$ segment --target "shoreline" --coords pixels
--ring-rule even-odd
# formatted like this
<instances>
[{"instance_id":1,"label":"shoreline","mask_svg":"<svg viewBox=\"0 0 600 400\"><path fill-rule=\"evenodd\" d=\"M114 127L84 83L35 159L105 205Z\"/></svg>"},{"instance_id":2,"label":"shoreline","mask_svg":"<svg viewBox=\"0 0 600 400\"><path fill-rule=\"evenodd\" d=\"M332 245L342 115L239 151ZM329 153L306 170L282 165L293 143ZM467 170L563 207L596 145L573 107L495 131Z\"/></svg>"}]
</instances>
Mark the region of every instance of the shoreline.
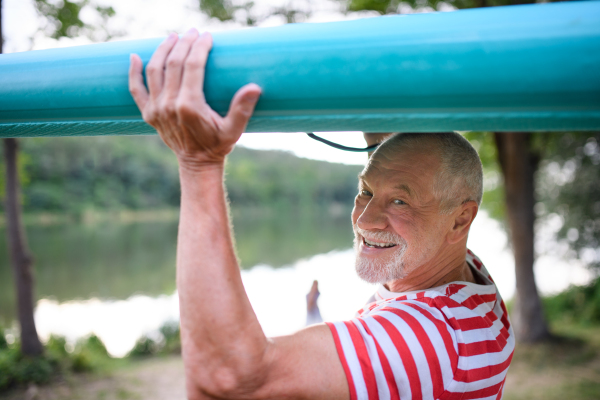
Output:
<instances>
[{"instance_id":1,"label":"shoreline","mask_svg":"<svg viewBox=\"0 0 600 400\"><path fill-rule=\"evenodd\" d=\"M24 226L44 226L66 224L76 224L91 225L108 222L126 223L149 222L170 222L178 220L180 208L176 207L163 207L154 209L117 209L111 210L89 209L78 212L52 212L46 211L21 213ZM311 207L285 203L275 203L267 205L244 205L230 204L230 214L234 218L250 217L255 218L268 218L278 211L290 211L315 214L326 213L335 218L349 216L353 206L341 203L317 204ZM4 212L0 212L0 229L6 227L6 217Z\"/></svg>"}]
</instances>

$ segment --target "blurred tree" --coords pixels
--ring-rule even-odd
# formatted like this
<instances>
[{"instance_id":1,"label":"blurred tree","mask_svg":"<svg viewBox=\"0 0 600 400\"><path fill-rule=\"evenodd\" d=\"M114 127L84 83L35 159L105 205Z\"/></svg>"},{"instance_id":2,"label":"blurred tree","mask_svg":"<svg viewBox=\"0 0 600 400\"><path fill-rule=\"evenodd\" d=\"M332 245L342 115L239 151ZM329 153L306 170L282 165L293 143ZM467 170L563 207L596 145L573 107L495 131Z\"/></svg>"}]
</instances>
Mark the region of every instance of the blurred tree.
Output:
<instances>
[{"instance_id":1,"label":"blurred tree","mask_svg":"<svg viewBox=\"0 0 600 400\"><path fill-rule=\"evenodd\" d=\"M535 135L535 146L544 151L537 177L536 192L537 196L536 213L540 219L559 217L561 226L556 236L563 246L545 251L558 251L558 255L565 256L569 259L578 259L598 273L600 268L600 132L567 132L554 135Z\"/></svg>"},{"instance_id":2,"label":"blurred tree","mask_svg":"<svg viewBox=\"0 0 600 400\"><path fill-rule=\"evenodd\" d=\"M20 189L18 171L18 147L17 140L13 138L3 140L4 149L6 181L5 186L5 212L7 219L7 240L16 289L18 314L21 332L21 350L24 355L38 355L42 353L43 349L36 330L33 312L34 312L32 258L28 248L26 238L21 219ZM0 22L0 55L3 51L3 35L2 26ZM2 0L0 0L0 20L2 20Z\"/></svg>"},{"instance_id":3,"label":"blurred tree","mask_svg":"<svg viewBox=\"0 0 600 400\"><path fill-rule=\"evenodd\" d=\"M13 138L3 139L6 177L5 186L5 212L7 220L7 230L9 250L17 292L17 304L21 335L21 353L28 355L38 355L42 353L43 349L36 330L34 319L33 271L32 267L33 259L29 250L25 231L23 227L22 220L20 193L18 141ZM99 29L103 30L107 34L99 40L105 40L111 36L106 28L106 22L115 13L111 7L102 7L88 0L73 2L66 0L35 0L35 5L38 12L45 20L46 24L42 29L47 36L57 39L63 37L76 37L85 31L92 40L98 36L93 35ZM81 10L85 7L92 7L99 15L101 19L100 28L94 28L80 19ZM2 18L2 4L0 0L0 21ZM3 38L2 31L0 24L0 38ZM0 44L0 54L2 49Z\"/></svg>"},{"instance_id":4,"label":"blurred tree","mask_svg":"<svg viewBox=\"0 0 600 400\"><path fill-rule=\"evenodd\" d=\"M111 7L102 6L91 0L70 1L68 0L34 0L35 7L38 13L42 18L44 22L39 28L45 35L54 39L59 39L63 37L67 37L71 38L85 36L94 41L105 41L117 36L122 35L122 32L111 30L108 26L109 19L115 15L115 10ZM84 22L81 18L82 10L91 11L88 16L95 19L94 24Z\"/></svg>"},{"instance_id":5,"label":"blurred tree","mask_svg":"<svg viewBox=\"0 0 600 400\"><path fill-rule=\"evenodd\" d=\"M538 167L539 154L533 147L530 133L495 132L494 137L497 149L498 162L503 175L506 200L506 214L515 258L516 292L512 317L514 329L518 339L524 342L536 342L546 339L549 335L547 325L543 315L541 302L535 282L533 266L535 258L534 242L535 204L535 184L534 175ZM534 3L536 1L522 0L449 0L444 2L437 0L408 0L401 2L397 0L341 0L346 6L348 12L368 10L376 11L382 14L392 14L399 13L405 4L413 9L429 11L439 9L443 3L459 9Z\"/></svg>"},{"instance_id":6,"label":"blurred tree","mask_svg":"<svg viewBox=\"0 0 600 400\"><path fill-rule=\"evenodd\" d=\"M239 10L247 10L253 6L253 2L247 2L243 5L233 5L231 1L225 0L200 0L200 9L212 18L215 18L221 21L229 21L234 20L235 16L233 15ZM246 21L246 25L254 25L254 21Z\"/></svg>"},{"instance_id":7,"label":"blurred tree","mask_svg":"<svg viewBox=\"0 0 600 400\"><path fill-rule=\"evenodd\" d=\"M546 133L531 133L532 151L538 155L539 163L535 176L535 202L534 210L538 221L548 224L548 219L558 219L559 226L555 239L559 241L559 246L553 241L548 246L538 249L538 253L548 253L570 260L576 259L597 273L600 272L600 255L597 250L600 246L600 158L600 132L560 132ZM499 177L501 172L493 133L487 132L465 132L465 136L477 150L482 160L484 171L484 197L483 206L491 216L502 221L505 217L504 194L503 182Z\"/></svg>"},{"instance_id":8,"label":"blurred tree","mask_svg":"<svg viewBox=\"0 0 600 400\"><path fill-rule=\"evenodd\" d=\"M534 238L535 206L535 184L534 175L538 167L539 155L532 147L532 137L531 133L515 132L495 132L494 137L496 144L499 163L503 173L508 223L515 263L516 291L512 318L517 339L524 342L535 342L543 340L549 335L547 325L543 313L541 300L536 286L533 267L535 259Z\"/></svg>"},{"instance_id":9,"label":"blurred tree","mask_svg":"<svg viewBox=\"0 0 600 400\"><path fill-rule=\"evenodd\" d=\"M392 14L399 13L402 4L410 6L413 10L425 10L429 8L435 10L439 10L442 4L446 4L458 9L479 8L484 7L512 5L536 3L536 1L524 0L448 0L444 1L440 0L406 0L402 1L396 0L340 0L345 5L347 10L351 12L356 11L363 11L367 10L376 11L382 14Z\"/></svg>"},{"instance_id":10,"label":"blurred tree","mask_svg":"<svg viewBox=\"0 0 600 400\"><path fill-rule=\"evenodd\" d=\"M258 12L253 1L249 1L239 4L235 4L230 0L199 0L199 9L211 18L215 18L221 21L232 21L245 26L252 26L256 25L270 17L277 16L281 16L285 19L286 23L291 23L303 21L310 16L310 8L299 8L297 3L291 1L283 6L271 7Z\"/></svg>"},{"instance_id":11,"label":"blurred tree","mask_svg":"<svg viewBox=\"0 0 600 400\"><path fill-rule=\"evenodd\" d=\"M31 138L23 142L20 155L28 159L19 175L27 178L22 184L24 212L62 212L81 215L92 209L149 209L178 207L180 196L177 162L158 136L89 137L84 139L71 137L53 138ZM229 156L226 171L229 196L233 204L267 209L281 205L292 208L317 205L329 207L333 204L351 206L356 189L356 177L360 170L360 166L338 164L300 158L283 151L263 151L247 149L240 146Z\"/></svg>"}]
</instances>

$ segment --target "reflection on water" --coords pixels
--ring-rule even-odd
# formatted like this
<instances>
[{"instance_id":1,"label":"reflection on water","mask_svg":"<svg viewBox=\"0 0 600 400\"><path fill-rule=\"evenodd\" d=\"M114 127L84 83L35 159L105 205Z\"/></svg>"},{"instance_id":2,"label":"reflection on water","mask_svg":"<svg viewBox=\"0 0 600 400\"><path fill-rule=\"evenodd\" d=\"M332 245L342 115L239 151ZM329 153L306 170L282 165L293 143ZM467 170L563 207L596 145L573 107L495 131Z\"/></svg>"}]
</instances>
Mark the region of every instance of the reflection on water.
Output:
<instances>
[{"instance_id":1,"label":"reflection on water","mask_svg":"<svg viewBox=\"0 0 600 400\"><path fill-rule=\"evenodd\" d=\"M30 247L34 256L35 276L35 291L37 298L53 298L61 302L76 299L86 299L94 297L105 298L124 299L137 292L153 295L171 293L175 290L174 267L176 244L177 221L167 222L122 224L104 223L90 225L82 224L69 224L45 226L33 225L27 227L27 231ZM6 319L14 317L14 292L12 276L9 269L6 251L5 234L0 235L0 258L6 267L0 269L0 313Z\"/></svg>"},{"instance_id":2,"label":"reflection on water","mask_svg":"<svg viewBox=\"0 0 600 400\"><path fill-rule=\"evenodd\" d=\"M119 357L125 356L133 347L138 338L150 332L156 332L166 321L177 321L179 317L178 297L175 293L169 296L163 295L153 297L142 295L135 295L125 300L102 300L95 298L83 300L77 300L60 303L54 300L44 299L38 301L35 313L35 318L38 334L43 341L48 340L51 334L63 336L73 344L80 338L93 333L101 339L111 355Z\"/></svg>"},{"instance_id":3,"label":"reflection on water","mask_svg":"<svg viewBox=\"0 0 600 400\"><path fill-rule=\"evenodd\" d=\"M111 222L91 224L31 225L27 227L29 243L35 259L36 284L34 289L38 299L49 298L62 302L77 299L126 299L135 294L142 294L151 296L170 295L175 292L175 264L177 221L119 223ZM247 269L261 263L276 267L293 264L296 260L317 254L351 247L352 235L348 209L324 209L300 212L291 208L283 208L259 212L233 210L236 242L242 267ZM6 324L16 317L14 287L8 259L5 233L3 228L0 237L0 321Z\"/></svg>"},{"instance_id":4,"label":"reflection on water","mask_svg":"<svg viewBox=\"0 0 600 400\"><path fill-rule=\"evenodd\" d=\"M275 268L294 263L298 259L309 257L314 255L352 247L353 236L350 215L351 209L341 207L319 208L311 211L294 209L289 207L281 207L264 212L248 212L243 209L234 209L232 213L238 255L243 269L251 268L258 264L266 264Z\"/></svg>"},{"instance_id":5,"label":"reflection on water","mask_svg":"<svg viewBox=\"0 0 600 400\"><path fill-rule=\"evenodd\" d=\"M93 332L105 342L112 355L122 356L131 348L139 336L157 329L166 321L178 318L178 302L175 290L175 262L177 221L164 222L113 223L41 226L31 226L27 228L31 248L35 256L37 305L35 316L40 336L46 338L52 333L61 334L72 340ZM305 319L305 295L314 279L318 279L321 292L319 303L324 320L349 319L373 293L374 287L359 280L354 271L354 258L349 210L320 210L300 213L290 209L273 209L262 213L232 210L238 251L243 269L242 280L259 321L268 335L288 334L303 326ZM514 266L510 252L506 249L507 237L498 223L481 212L473 224L468 246L482 258L495 280L502 295L506 300L514 294ZM572 283L584 283L591 278L583 268L572 263L541 257L536 264L536 280L541 293L557 292ZM5 233L1 232L0 240L0 323L9 324L15 317L14 290L6 253Z\"/></svg>"},{"instance_id":6,"label":"reflection on water","mask_svg":"<svg viewBox=\"0 0 600 400\"><path fill-rule=\"evenodd\" d=\"M304 326L306 315L305 296L314 279L319 280L321 295L319 302L323 317L327 320L350 319L374 292L374 287L360 280L354 272L353 264L354 256L353 249L334 251L298 261L292 265L276 269L260 265L242 272L242 280L251 303L265 333L269 336L290 334ZM155 332L166 321L179 319L177 293L168 296L164 295L154 297L135 295L126 300L113 301L93 299L60 303L48 300L39 300L35 316L40 336L45 340L52 333L62 335L71 341L93 332L105 343L108 351L115 356L123 356L133 347L137 338L144 334Z\"/></svg>"}]
</instances>

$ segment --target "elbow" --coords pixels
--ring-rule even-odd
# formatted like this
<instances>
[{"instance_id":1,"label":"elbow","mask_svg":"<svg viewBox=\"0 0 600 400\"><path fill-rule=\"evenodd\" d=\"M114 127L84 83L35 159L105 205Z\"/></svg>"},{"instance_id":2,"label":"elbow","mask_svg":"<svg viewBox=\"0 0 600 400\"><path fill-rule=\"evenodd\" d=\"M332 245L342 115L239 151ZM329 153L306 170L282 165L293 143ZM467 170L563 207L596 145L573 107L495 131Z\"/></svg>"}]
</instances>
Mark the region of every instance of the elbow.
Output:
<instances>
[{"instance_id":1,"label":"elbow","mask_svg":"<svg viewBox=\"0 0 600 400\"><path fill-rule=\"evenodd\" d=\"M238 368L234 368L227 366L217 366L219 367L197 368L189 368L187 374L187 384L188 398L191 400L197 400L209 398L226 399L253 399L261 386L263 386L264 380L256 370L252 371Z\"/></svg>"}]
</instances>

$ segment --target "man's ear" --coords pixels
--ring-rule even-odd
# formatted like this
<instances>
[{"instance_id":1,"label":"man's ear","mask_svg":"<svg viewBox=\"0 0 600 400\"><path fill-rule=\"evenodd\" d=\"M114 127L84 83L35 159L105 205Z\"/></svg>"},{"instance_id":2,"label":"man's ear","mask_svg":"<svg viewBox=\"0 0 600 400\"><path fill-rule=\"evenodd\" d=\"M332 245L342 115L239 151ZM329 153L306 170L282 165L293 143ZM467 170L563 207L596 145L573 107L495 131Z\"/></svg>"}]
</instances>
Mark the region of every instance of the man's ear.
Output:
<instances>
[{"instance_id":1,"label":"man's ear","mask_svg":"<svg viewBox=\"0 0 600 400\"><path fill-rule=\"evenodd\" d=\"M453 214L454 218L453 225L447 235L447 242L450 244L454 244L459 242L467 236L472 222L477 214L478 210L478 204L474 201L468 201L457 208Z\"/></svg>"}]
</instances>

